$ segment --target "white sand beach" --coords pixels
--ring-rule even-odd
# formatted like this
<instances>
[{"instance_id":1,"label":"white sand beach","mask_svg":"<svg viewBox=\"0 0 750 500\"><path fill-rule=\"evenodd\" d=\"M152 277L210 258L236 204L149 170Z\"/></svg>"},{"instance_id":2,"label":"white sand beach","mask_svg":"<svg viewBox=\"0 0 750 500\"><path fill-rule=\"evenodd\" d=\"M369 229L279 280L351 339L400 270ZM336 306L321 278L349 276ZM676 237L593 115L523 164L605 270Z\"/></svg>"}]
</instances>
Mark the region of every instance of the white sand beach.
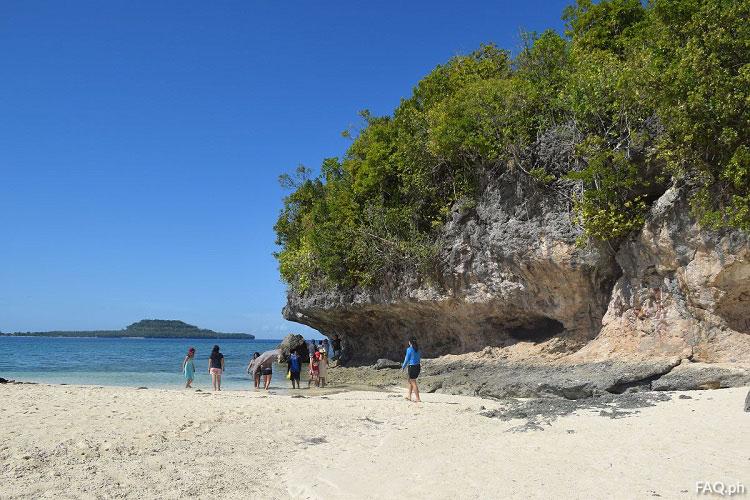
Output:
<instances>
[{"instance_id":1,"label":"white sand beach","mask_svg":"<svg viewBox=\"0 0 750 500\"><path fill-rule=\"evenodd\" d=\"M407 403L400 393L357 391L318 396L303 389L304 398L251 392L203 392L84 386L27 385L0 385L0 498L233 498L410 499L571 498L694 498L697 480L750 486L750 414L742 411L747 388L688 392L686 400L671 392L671 399L615 419L600 415L600 409L583 409L524 432L526 419L505 421L480 415L482 409L502 409L503 402L439 394L424 394L424 404Z\"/></svg>"}]
</instances>

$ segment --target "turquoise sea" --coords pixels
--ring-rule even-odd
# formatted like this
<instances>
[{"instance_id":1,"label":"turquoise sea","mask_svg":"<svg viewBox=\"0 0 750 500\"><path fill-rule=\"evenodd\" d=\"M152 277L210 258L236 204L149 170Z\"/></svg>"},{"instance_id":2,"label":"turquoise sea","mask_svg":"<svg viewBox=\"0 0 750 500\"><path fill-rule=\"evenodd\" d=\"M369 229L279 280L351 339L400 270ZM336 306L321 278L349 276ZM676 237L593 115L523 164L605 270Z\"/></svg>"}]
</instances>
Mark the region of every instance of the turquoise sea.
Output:
<instances>
[{"instance_id":1,"label":"turquoise sea","mask_svg":"<svg viewBox=\"0 0 750 500\"><path fill-rule=\"evenodd\" d=\"M257 339L249 340L175 339L15 337L0 336L0 377L21 381L64 384L106 385L157 388L182 388L185 382L181 370L183 360L190 346L196 349L195 363L196 371L193 387L203 389L211 389L211 379L208 373L208 357L213 346L218 344L225 357L226 372L222 378L222 390L252 390L252 380L245 372L253 353L274 349L281 340ZM286 364L274 369L272 386L283 389L290 384L286 379Z\"/></svg>"}]
</instances>

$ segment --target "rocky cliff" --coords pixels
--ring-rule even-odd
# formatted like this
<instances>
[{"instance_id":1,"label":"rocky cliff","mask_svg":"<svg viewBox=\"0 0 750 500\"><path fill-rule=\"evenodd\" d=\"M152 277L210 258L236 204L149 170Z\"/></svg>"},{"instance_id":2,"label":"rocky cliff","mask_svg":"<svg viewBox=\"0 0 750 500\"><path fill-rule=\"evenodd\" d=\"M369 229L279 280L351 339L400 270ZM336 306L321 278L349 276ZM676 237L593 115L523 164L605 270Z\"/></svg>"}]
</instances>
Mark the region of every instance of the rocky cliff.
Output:
<instances>
[{"instance_id":1,"label":"rocky cliff","mask_svg":"<svg viewBox=\"0 0 750 500\"><path fill-rule=\"evenodd\" d=\"M407 335L416 335L428 356L467 353L491 346L494 358L527 363L578 364L616 360L625 361L671 360L665 372L678 364L681 359L712 362L738 362L750 360L750 236L738 231L711 231L700 227L690 215L686 189L670 188L653 205L644 228L615 247L575 246L580 233L571 215L569 194L564 190L544 189L508 170L495 185L488 187L474 209L455 210L443 233L441 277L430 282L415 276L387 276L385 285L374 291L354 289L324 291L303 296L290 294L283 312L287 319L306 324L332 338L341 337L348 361L365 363L384 357L400 359Z\"/></svg>"},{"instance_id":2,"label":"rocky cliff","mask_svg":"<svg viewBox=\"0 0 750 500\"><path fill-rule=\"evenodd\" d=\"M611 298L598 335L576 355L582 359L599 359L617 357L643 359L671 356L706 362L750 362L750 235L739 231L712 231L701 228L691 216L684 190L673 189L667 191L654 205L643 229L624 242L615 257L622 274L611 291Z\"/></svg>"}]
</instances>

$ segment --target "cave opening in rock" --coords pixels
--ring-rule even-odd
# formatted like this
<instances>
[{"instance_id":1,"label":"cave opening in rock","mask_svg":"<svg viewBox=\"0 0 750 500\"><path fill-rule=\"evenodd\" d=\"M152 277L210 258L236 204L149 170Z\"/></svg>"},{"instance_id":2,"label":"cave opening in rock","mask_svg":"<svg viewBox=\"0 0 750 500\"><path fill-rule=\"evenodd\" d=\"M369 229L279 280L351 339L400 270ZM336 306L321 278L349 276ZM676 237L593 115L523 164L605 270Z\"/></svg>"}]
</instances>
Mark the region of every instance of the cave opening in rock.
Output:
<instances>
[{"instance_id":1,"label":"cave opening in rock","mask_svg":"<svg viewBox=\"0 0 750 500\"><path fill-rule=\"evenodd\" d=\"M716 313L725 320L728 327L738 332L743 333L750 334L750 285L745 285L745 289L733 290L722 299L718 304L716 309Z\"/></svg>"},{"instance_id":2,"label":"cave opening in rock","mask_svg":"<svg viewBox=\"0 0 750 500\"><path fill-rule=\"evenodd\" d=\"M551 318L544 318L529 324L508 329L507 333L514 339L522 341L539 343L550 339L562 333L565 329L563 324Z\"/></svg>"},{"instance_id":3,"label":"cave opening in rock","mask_svg":"<svg viewBox=\"0 0 750 500\"><path fill-rule=\"evenodd\" d=\"M724 320L729 328L741 333L750 334L750 261L746 259L726 267L716 278L715 286L724 293L717 303L715 310L716 314Z\"/></svg>"}]
</instances>

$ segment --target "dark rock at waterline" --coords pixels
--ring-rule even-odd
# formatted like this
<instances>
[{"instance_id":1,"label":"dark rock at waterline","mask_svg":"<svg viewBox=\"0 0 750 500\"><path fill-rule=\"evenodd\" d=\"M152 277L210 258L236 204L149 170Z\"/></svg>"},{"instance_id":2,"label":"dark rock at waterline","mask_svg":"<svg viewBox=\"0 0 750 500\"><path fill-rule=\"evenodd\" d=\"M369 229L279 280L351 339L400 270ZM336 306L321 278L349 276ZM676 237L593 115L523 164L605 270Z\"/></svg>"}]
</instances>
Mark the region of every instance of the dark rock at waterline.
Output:
<instances>
[{"instance_id":1,"label":"dark rock at waterline","mask_svg":"<svg viewBox=\"0 0 750 500\"><path fill-rule=\"evenodd\" d=\"M663 376L652 382L652 389L662 391L677 391L724 388L729 387L739 387L750 385L750 369L738 366L719 365L700 363L692 363L683 361L681 364Z\"/></svg>"},{"instance_id":2,"label":"dark rock at waterline","mask_svg":"<svg viewBox=\"0 0 750 500\"><path fill-rule=\"evenodd\" d=\"M547 397L575 400L596 397L603 394L629 394L656 391L676 390L676 381L681 381L679 390L700 389L701 384L721 376L721 387L740 386L746 383L740 372L725 368L724 372L718 371L719 367L700 363L689 363L686 369L677 358L638 362L608 361L570 365L564 364L528 364L498 361L488 362L459 360L454 362L423 360L422 371L418 380L420 391L484 397L493 399ZM366 384L383 387L404 384L403 376L398 370L378 369L374 366L353 368L339 367L328 373L332 382ZM673 371L678 371L677 375L671 376Z\"/></svg>"},{"instance_id":3,"label":"dark rock at waterline","mask_svg":"<svg viewBox=\"0 0 750 500\"><path fill-rule=\"evenodd\" d=\"M376 363L372 367L377 370L386 369L396 369L401 367L401 364L398 362L386 359L378 359Z\"/></svg>"},{"instance_id":4,"label":"dark rock at waterline","mask_svg":"<svg viewBox=\"0 0 750 500\"><path fill-rule=\"evenodd\" d=\"M430 360L422 360L422 372L418 380L421 392L436 392L499 399L511 397L558 397L572 400L586 398L605 393L619 394L648 391L652 390L652 383L678 365L679 359L665 359L636 363L609 361L573 365L557 364L528 364L500 361L488 362L459 360L454 362L442 362ZM403 384L403 375L397 370L377 369L373 366L353 368L337 368L328 373L332 382L368 384L378 386L388 386Z\"/></svg>"},{"instance_id":5,"label":"dark rock at waterline","mask_svg":"<svg viewBox=\"0 0 750 500\"><path fill-rule=\"evenodd\" d=\"M670 371L680 362L676 359L663 359L637 363L610 361L572 365L537 365L513 363L457 363L426 369L422 391L427 392L443 392L493 398L520 397L546 397L555 396L567 399L582 399L605 393L620 394L652 390L652 382Z\"/></svg>"},{"instance_id":6,"label":"dark rock at waterline","mask_svg":"<svg viewBox=\"0 0 750 500\"><path fill-rule=\"evenodd\" d=\"M276 348L282 350L282 363L289 357L292 350L296 350L298 355L305 361L307 358L308 346L303 336L298 334L288 334Z\"/></svg>"}]
</instances>

